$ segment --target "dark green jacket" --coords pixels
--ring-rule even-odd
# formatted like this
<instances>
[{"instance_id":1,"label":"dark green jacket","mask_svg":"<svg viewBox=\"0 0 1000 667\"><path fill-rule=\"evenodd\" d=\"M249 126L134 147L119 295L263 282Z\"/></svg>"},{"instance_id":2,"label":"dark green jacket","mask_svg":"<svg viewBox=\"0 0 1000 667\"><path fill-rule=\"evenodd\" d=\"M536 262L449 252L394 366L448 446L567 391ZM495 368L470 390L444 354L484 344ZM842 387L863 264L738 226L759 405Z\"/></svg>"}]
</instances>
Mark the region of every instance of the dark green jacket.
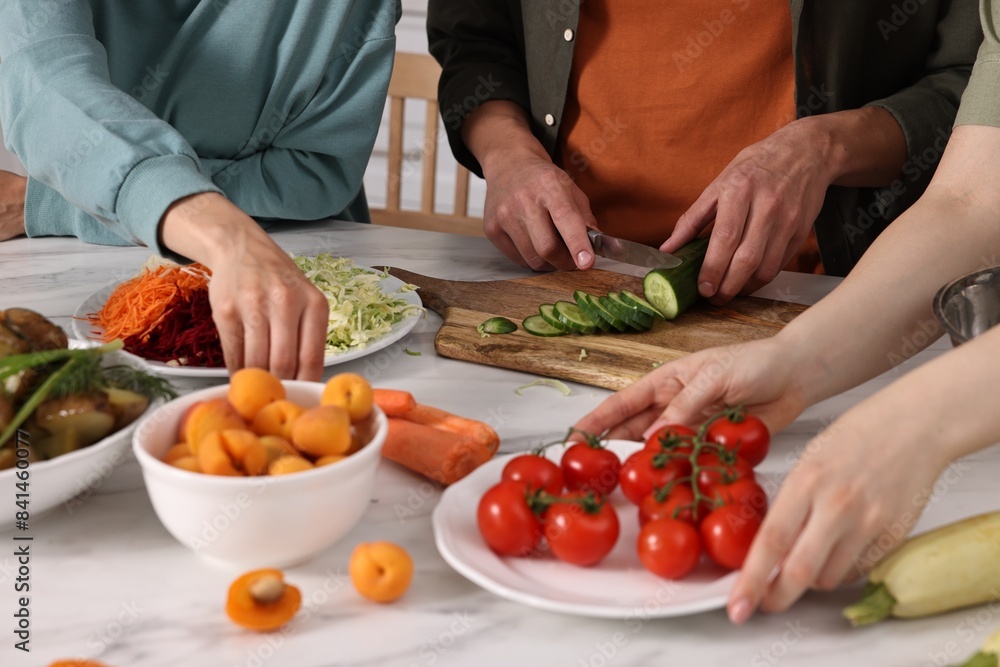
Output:
<instances>
[{"instance_id":1,"label":"dark green jacket","mask_svg":"<svg viewBox=\"0 0 1000 667\"><path fill-rule=\"evenodd\" d=\"M798 117L874 105L887 109L901 125L907 142L908 159L898 180L885 189L831 187L815 226L825 269L831 275L846 275L882 229L918 198L929 182L949 134L982 37L977 0L791 0ZM429 0L428 31L430 50L443 67L439 90L441 109L452 150L460 162L481 176L481 169L460 138L462 121L485 100L510 100L528 109L534 133L551 154L555 151L570 73L578 18L579 0Z\"/></svg>"}]
</instances>

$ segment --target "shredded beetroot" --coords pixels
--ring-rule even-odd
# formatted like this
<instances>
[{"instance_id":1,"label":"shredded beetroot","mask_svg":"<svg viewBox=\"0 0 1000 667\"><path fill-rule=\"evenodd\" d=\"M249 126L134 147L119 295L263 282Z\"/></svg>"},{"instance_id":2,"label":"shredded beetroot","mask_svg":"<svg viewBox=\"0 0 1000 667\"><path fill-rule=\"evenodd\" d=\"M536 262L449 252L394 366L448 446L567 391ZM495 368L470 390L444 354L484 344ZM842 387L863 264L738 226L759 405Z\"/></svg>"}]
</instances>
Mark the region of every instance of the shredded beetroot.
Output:
<instances>
[{"instance_id":1,"label":"shredded beetroot","mask_svg":"<svg viewBox=\"0 0 1000 667\"><path fill-rule=\"evenodd\" d=\"M131 336L124 340L126 350L147 360L173 362L187 366L221 367L225 365L219 334L214 324L207 289L200 289L189 293L176 295L165 310L162 320L144 341L141 336Z\"/></svg>"}]
</instances>

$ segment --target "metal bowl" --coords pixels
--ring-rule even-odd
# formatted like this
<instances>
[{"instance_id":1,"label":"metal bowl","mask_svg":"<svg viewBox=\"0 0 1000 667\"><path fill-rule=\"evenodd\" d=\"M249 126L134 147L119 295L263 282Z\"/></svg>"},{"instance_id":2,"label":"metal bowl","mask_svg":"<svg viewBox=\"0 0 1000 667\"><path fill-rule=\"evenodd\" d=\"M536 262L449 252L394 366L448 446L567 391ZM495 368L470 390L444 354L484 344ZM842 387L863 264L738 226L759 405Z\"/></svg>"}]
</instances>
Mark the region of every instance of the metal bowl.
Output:
<instances>
[{"instance_id":1,"label":"metal bowl","mask_svg":"<svg viewBox=\"0 0 1000 667\"><path fill-rule=\"evenodd\" d=\"M957 346L979 335L988 329L1000 323L1000 267L994 267L966 275L942 287L934 297L933 308L935 315L950 337L953 346Z\"/></svg>"}]
</instances>

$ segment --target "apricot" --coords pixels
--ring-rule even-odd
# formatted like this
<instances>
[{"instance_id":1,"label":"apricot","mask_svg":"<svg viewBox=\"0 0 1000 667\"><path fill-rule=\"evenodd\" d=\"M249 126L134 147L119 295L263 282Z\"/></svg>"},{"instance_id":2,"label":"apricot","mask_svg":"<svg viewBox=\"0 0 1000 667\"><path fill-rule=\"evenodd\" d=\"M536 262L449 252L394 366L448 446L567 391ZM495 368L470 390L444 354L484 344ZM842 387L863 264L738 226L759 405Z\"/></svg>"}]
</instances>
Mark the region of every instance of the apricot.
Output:
<instances>
[{"instance_id":1,"label":"apricot","mask_svg":"<svg viewBox=\"0 0 1000 667\"><path fill-rule=\"evenodd\" d=\"M259 438L261 444L264 448L267 455L268 465L283 456L289 456L300 457L299 453L289 441L282 437L270 435L266 435Z\"/></svg>"},{"instance_id":2,"label":"apricot","mask_svg":"<svg viewBox=\"0 0 1000 667\"><path fill-rule=\"evenodd\" d=\"M191 406L183 415L181 421L181 439L187 443L193 455L198 456L198 447L205 436L214 431L219 431L229 429L247 429L247 424L225 398L218 398L199 402Z\"/></svg>"},{"instance_id":3,"label":"apricot","mask_svg":"<svg viewBox=\"0 0 1000 667\"><path fill-rule=\"evenodd\" d=\"M300 456L283 456L269 464L268 473L273 476L289 474L310 470L314 468L313 464L306 459Z\"/></svg>"},{"instance_id":4,"label":"apricot","mask_svg":"<svg viewBox=\"0 0 1000 667\"><path fill-rule=\"evenodd\" d=\"M268 456L266 451L255 434L248 430L229 429L221 431L214 431L205 436L198 448L198 463L203 472L210 474L236 476L245 474L252 475L261 475L267 470Z\"/></svg>"},{"instance_id":5,"label":"apricot","mask_svg":"<svg viewBox=\"0 0 1000 667\"><path fill-rule=\"evenodd\" d=\"M197 458L189 454L189 455L176 458L168 463L175 467L192 472L198 473L202 472Z\"/></svg>"},{"instance_id":6,"label":"apricot","mask_svg":"<svg viewBox=\"0 0 1000 667\"><path fill-rule=\"evenodd\" d=\"M314 464L316 467L320 467L337 463L347 458L347 455L328 455L320 457L316 460Z\"/></svg>"},{"instance_id":7,"label":"apricot","mask_svg":"<svg viewBox=\"0 0 1000 667\"><path fill-rule=\"evenodd\" d=\"M227 397L230 402L243 419L250 422L262 408L273 401L286 399L286 393L280 379L266 370L259 368L244 368L239 370L231 376Z\"/></svg>"},{"instance_id":8,"label":"apricot","mask_svg":"<svg viewBox=\"0 0 1000 667\"><path fill-rule=\"evenodd\" d=\"M166 463L171 464L178 459L192 456L192 453L186 442L181 442L171 447L164 455L162 460Z\"/></svg>"},{"instance_id":9,"label":"apricot","mask_svg":"<svg viewBox=\"0 0 1000 667\"><path fill-rule=\"evenodd\" d=\"M291 401L280 399L266 405L258 411L252 422L251 429L260 436L279 436L290 441L293 423L306 409Z\"/></svg>"},{"instance_id":10,"label":"apricot","mask_svg":"<svg viewBox=\"0 0 1000 667\"><path fill-rule=\"evenodd\" d=\"M286 583L282 571L273 569L263 569L249 572L236 579L229 588L226 606L226 614L237 625L255 631L275 631L292 619L301 606L301 594L298 588Z\"/></svg>"},{"instance_id":11,"label":"apricot","mask_svg":"<svg viewBox=\"0 0 1000 667\"><path fill-rule=\"evenodd\" d=\"M352 554L349 564L349 574L354 585L361 595L376 602L391 602L402 596L408 588L412 580L414 568L413 560L404 548L389 542L360 543Z\"/></svg>"},{"instance_id":12,"label":"apricot","mask_svg":"<svg viewBox=\"0 0 1000 667\"><path fill-rule=\"evenodd\" d=\"M332 377L326 384L321 399L321 405L331 405L343 408L349 412L351 422L355 423L366 418L371 414L374 402L372 387L362 376L354 373L342 373Z\"/></svg>"},{"instance_id":13,"label":"apricot","mask_svg":"<svg viewBox=\"0 0 1000 667\"><path fill-rule=\"evenodd\" d=\"M299 451L318 457L333 454L347 454L351 445L350 415L346 409L331 405L321 405L306 411L293 422L291 442Z\"/></svg>"}]
</instances>

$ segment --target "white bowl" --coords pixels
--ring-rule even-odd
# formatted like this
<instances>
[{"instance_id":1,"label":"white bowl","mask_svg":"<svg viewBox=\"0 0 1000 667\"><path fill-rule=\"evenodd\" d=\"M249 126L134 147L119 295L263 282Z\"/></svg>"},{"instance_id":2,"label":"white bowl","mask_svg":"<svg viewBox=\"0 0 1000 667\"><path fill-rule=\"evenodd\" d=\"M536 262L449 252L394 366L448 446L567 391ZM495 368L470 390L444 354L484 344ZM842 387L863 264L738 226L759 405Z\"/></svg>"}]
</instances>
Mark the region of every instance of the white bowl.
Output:
<instances>
[{"instance_id":1,"label":"white bowl","mask_svg":"<svg viewBox=\"0 0 1000 667\"><path fill-rule=\"evenodd\" d=\"M43 514L62 505L70 515L116 468L128 459L128 446L131 435L135 427L133 423L90 446L49 460L30 463L28 470L29 515L28 526L33 527ZM23 492L23 488L16 487L19 482L16 469L0 470L0 497L10 499L9 507L0 513L0 531L14 527L18 508L14 507L15 494ZM114 352L104 355L104 364L125 364L149 369L140 361L131 355ZM84 346L72 341L70 347L75 348Z\"/></svg>"},{"instance_id":2,"label":"white bowl","mask_svg":"<svg viewBox=\"0 0 1000 667\"><path fill-rule=\"evenodd\" d=\"M367 446L338 463L284 476L230 477L188 472L169 465L159 460L175 442L181 415L195 402L227 396L228 384L193 392L167 403L143 419L135 431L133 446L156 514L168 531L179 541L209 562L235 568L283 567L311 559L346 535L359 521L369 505L388 425L384 414L376 407L376 432ZM288 399L308 408L318 405L325 385L313 382L283 381Z\"/></svg>"}]
</instances>

